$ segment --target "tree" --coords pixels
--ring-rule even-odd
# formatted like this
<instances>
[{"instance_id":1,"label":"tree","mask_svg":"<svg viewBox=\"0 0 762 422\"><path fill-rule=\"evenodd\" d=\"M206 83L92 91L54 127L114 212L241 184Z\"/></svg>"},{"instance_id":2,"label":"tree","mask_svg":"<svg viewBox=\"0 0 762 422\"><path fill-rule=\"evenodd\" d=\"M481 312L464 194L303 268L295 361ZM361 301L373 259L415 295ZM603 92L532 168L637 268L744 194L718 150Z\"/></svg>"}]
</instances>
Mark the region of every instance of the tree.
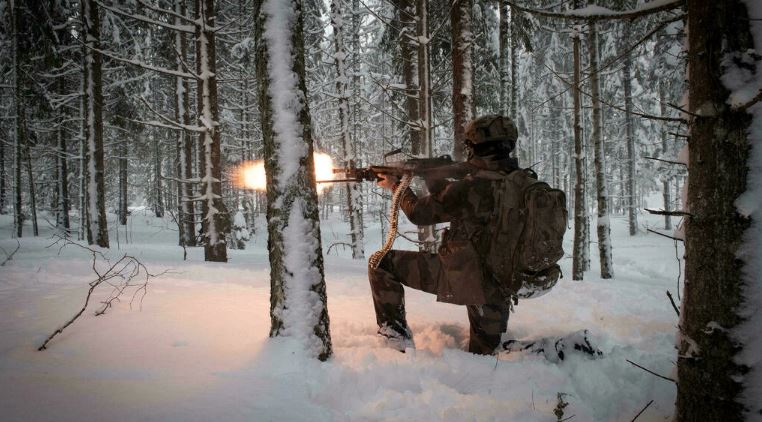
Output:
<instances>
[{"instance_id":1,"label":"tree","mask_svg":"<svg viewBox=\"0 0 762 422\"><path fill-rule=\"evenodd\" d=\"M311 354L321 360L327 360L332 353L326 297L316 189L314 175L313 144L305 80L302 5L301 1L266 0L256 5L257 20L257 50L258 88L264 144L265 166L267 177L267 197L268 247L271 271L271 337L281 336L295 338Z\"/></svg>"},{"instance_id":2,"label":"tree","mask_svg":"<svg viewBox=\"0 0 762 422\"><path fill-rule=\"evenodd\" d=\"M85 178L85 194L86 198L85 223L86 238L89 244L96 244L102 247L109 247L105 201L103 128L102 63L100 48L100 19L98 7L94 0L83 0L80 4L80 10L83 28L83 104L83 139Z\"/></svg>"},{"instance_id":3,"label":"tree","mask_svg":"<svg viewBox=\"0 0 762 422\"><path fill-rule=\"evenodd\" d=\"M198 199L202 202L202 236L204 240L204 255L206 261L227 262L226 236L230 226L226 208L222 200L222 189L221 184L222 176L220 148L221 138L219 119L217 91L215 35L216 24L214 0L197 0L195 14L198 23L196 27L196 60L198 112L198 119L203 130L199 133L198 144L201 158L200 167L203 171L201 181L201 195Z\"/></svg>"},{"instance_id":4,"label":"tree","mask_svg":"<svg viewBox=\"0 0 762 422\"><path fill-rule=\"evenodd\" d=\"M348 89L349 79L346 62L348 55L344 45L344 18L340 0L332 0L331 5L331 21L335 48L334 59L336 70L336 95L338 103L338 113L340 130L341 148L344 161L343 167L351 168L356 166L356 150L357 130L350 131L350 95ZM349 183L345 185L347 202L347 209L350 219L350 232L353 259L364 259L363 236L362 204L360 187L360 183ZM359 91L359 83L354 82L353 87L356 93ZM352 116L355 121L358 113L352 112ZM352 43L355 48L359 48L359 44ZM359 28L353 28L355 33L359 32ZM353 17L353 22L357 21ZM355 69L355 73L360 71Z\"/></svg>"},{"instance_id":5,"label":"tree","mask_svg":"<svg viewBox=\"0 0 762 422\"><path fill-rule=\"evenodd\" d=\"M452 94L453 116L453 157L455 161L462 161L464 157L464 136L466 124L473 119L472 111L473 105L473 93L472 80L473 64L471 55L472 47L471 11L473 6L472 0L457 0L452 8L451 15L452 47L452 65L453 73Z\"/></svg>"},{"instance_id":6,"label":"tree","mask_svg":"<svg viewBox=\"0 0 762 422\"><path fill-rule=\"evenodd\" d=\"M602 134L602 124L598 62L598 37L595 21L589 21L589 28L588 41L589 46L590 78L592 109L592 129L591 140L593 144L596 188L597 210L597 223L598 246L600 258L601 278L608 279L613 277L613 267L612 248L610 236L610 221L608 197L608 189L606 179L606 171L604 159L604 148Z\"/></svg>"},{"instance_id":7,"label":"tree","mask_svg":"<svg viewBox=\"0 0 762 422\"><path fill-rule=\"evenodd\" d=\"M744 364L743 353L759 356L758 351L748 350L751 341L758 333L759 325L743 327L750 310L759 313L759 297L752 293L759 285L759 272L744 273L754 259L759 259L759 249L742 250L745 234L752 223L752 216L736 207L739 196L749 188L749 157L751 144L749 129L752 119L748 112L755 99L740 105L730 100L730 89L740 89L749 83L758 91L760 72L758 57L752 59L753 41L749 32L747 7L739 0L706 1L692 0L687 2L688 22L688 85L690 124L689 174L686 210L691 213L685 224L686 281L679 327L678 362L677 420L725 421L759 417L761 409L757 390L751 390L744 377L751 368ZM758 104L753 110L755 122L762 118Z\"/></svg>"}]
</instances>

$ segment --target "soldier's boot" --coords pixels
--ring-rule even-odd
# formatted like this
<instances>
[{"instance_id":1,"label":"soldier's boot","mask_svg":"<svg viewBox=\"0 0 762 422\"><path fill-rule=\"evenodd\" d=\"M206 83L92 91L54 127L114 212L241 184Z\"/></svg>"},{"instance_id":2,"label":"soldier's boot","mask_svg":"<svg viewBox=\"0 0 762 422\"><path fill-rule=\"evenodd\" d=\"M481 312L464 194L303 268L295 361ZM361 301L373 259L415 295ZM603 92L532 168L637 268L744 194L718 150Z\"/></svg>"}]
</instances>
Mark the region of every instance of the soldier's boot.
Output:
<instances>
[{"instance_id":1,"label":"soldier's boot","mask_svg":"<svg viewBox=\"0 0 762 422\"><path fill-rule=\"evenodd\" d=\"M384 266L383 260L378 269L369 269L369 277L377 322L379 327L378 334L388 346L404 352L405 348L414 346L411 332L407 324L404 302L404 291L401 282L389 271Z\"/></svg>"},{"instance_id":2,"label":"soldier's boot","mask_svg":"<svg viewBox=\"0 0 762 422\"><path fill-rule=\"evenodd\" d=\"M502 334L506 331L509 312L507 305L501 304L486 304L484 305L468 305L467 307L470 326L470 335L468 351L472 353L487 355L495 353L500 343Z\"/></svg>"}]
</instances>

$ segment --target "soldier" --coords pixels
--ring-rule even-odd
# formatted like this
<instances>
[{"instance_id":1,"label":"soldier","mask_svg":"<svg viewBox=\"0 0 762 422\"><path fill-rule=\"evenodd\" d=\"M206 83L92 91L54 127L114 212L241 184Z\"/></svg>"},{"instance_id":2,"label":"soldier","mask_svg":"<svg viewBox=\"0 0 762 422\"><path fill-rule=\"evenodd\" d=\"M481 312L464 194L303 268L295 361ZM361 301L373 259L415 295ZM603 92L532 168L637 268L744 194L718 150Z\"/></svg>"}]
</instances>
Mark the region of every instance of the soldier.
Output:
<instances>
[{"instance_id":1,"label":"soldier","mask_svg":"<svg viewBox=\"0 0 762 422\"><path fill-rule=\"evenodd\" d=\"M405 347L413 347L412 335L405 318L404 295L403 285L437 295L438 301L466 306L470 325L469 353L492 354L500 343L501 334L506 331L509 309L508 300L501 292L497 283L483 264L489 242L490 230L488 223L494 211L494 179L468 176L461 180L429 182L429 195L419 198L409 189L403 194L400 206L411 222L418 225L427 225L450 222L450 227L443 235L442 245L436 254L425 252L390 250L376 269L369 269L369 276L380 335L392 346L404 352ZM474 168L473 174L480 170L509 172L518 168L517 161L509 156L516 144L518 133L514 123L507 117L492 115L473 119L466 127L464 143L468 154L468 164ZM398 177L380 173L379 187L392 190L399 184Z\"/></svg>"}]
</instances>

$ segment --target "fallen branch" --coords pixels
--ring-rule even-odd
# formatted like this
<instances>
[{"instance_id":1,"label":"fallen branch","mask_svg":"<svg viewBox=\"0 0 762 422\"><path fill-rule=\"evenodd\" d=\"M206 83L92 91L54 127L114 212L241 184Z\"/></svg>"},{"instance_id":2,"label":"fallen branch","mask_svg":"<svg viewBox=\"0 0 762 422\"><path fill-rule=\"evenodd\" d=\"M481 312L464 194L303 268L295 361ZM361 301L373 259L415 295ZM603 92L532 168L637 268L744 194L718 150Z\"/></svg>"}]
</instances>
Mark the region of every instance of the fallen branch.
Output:
<instances>
[{"instance_id":1,"label":"fallen branch","mask_svg":"<svg viewBox=\"0 0 762 422\"><path fill-rule=\"evenodd\" d=\"M677 381L671 378L661 375L646 368L633 362L628 359L626 359L627 362L651 374L663 379L671 382L677 384Z\"/></svg>"},{"instance_id":2,"label":"fallen branch","mask_svg":"<svg viewBox=\"0 0 762 422\"><path fill-rule=\"evenodd\" d=\"M112 286L113 290L105 300L101 302L102 306L93 313L97 316L103 315L112 306L114 301L119 301L127 289L136 288L130 299L130 308L139 294L141 303L146 294L149 280L162 274L151 274L144 265L136 258L125 254L118 260L112 263L100 252L69 240L58 235L58 240L48 247L59 243L63 243L59 248L59 253L65 247L69 245L77 246L89 252L92 258L92 268L97 278L89 283L89 287L83 305L76 314L50 335L37 350L39 351L46 350L48 345L51 340L75 322L86 310L89 305L93 292L104 283ZM107 264L108 268L104 271L98 271L99 258Z\"/></svg>"},{"instance_id":3,"label":"fallen branch","mask_svg":"<svg viewBox=\"0 0 762 422\"><path fill-rule=\"evenodd\" d=\"M633 418L631 422L635 422L642 413L652 404L654 400L650 400L643 409L641 409L639 413Z\"/></svg>"},{"instance_id":4,"label":"fallen branch","mask_svg":"<svg viewBox=\"0 0 762 422\"><path fill-rule=\"evenodd\" d=\"M0 262L0 267L5 265L7 262L11 261L13 257L20 248L20 243L18 239L16 239L17 243L17 246L15 250L9 254L4 250L5 249L0 248L6 255L7 256L5 260L1 263Z\"/></svg>"}]
</instances>

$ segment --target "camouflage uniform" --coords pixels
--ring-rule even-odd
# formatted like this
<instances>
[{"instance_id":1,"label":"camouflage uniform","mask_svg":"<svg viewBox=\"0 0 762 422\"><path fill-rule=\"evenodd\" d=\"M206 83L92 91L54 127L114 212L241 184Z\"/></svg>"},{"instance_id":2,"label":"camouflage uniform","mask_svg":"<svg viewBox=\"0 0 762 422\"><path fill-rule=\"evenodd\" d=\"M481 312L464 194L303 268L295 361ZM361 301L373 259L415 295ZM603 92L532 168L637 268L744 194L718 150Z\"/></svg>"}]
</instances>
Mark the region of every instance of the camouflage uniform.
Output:
<instances>
[{"instance_id":1,"label":"camouflage uniform","mask_svg":"<svg viewBox=\"0 0 762 422\"><path fill-rule=\"evenodd\" d=\"M438 187L430 187L431 195L419 198L410 190L406 191L401 201L401 207L411 222L422 225L450 222L450 226L444 235L442 245L437 254L423 252L392 250L382 260L378 269L369 271L369 275L378 325L383 328L390 328L405 337L410 339L410 331L406 323L403 285L437 295L437 301L467 306L470 328L469 352L490 355L499 344L501 335L506 329L510 309L492 278L481 263L490 232L488 225L490 215L494 212L494 180L469 176L461 180L445 183ZM473 157L468 162L476 170L509 170L516 168L515 161L507 158Z\"/></svg>"}]
</instances>

